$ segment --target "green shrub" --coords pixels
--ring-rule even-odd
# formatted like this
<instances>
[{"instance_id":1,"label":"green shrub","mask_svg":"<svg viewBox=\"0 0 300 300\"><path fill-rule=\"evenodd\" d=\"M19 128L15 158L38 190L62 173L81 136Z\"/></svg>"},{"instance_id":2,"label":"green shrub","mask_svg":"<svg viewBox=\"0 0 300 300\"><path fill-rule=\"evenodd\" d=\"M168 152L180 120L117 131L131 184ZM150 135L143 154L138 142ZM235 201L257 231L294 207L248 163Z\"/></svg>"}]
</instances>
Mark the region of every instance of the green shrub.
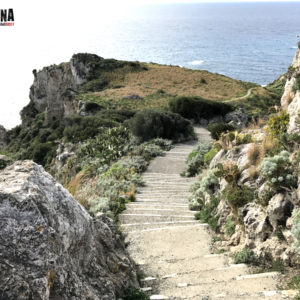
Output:
<instances>
[{"instance_id":1,"label":"green shrub","mask_svg":"<svg viewBox=\"0 0 300 300\"><path fill-rule=\"evenodd\" d=\"M190 122L179 115L169 112L158 111L152 110L144 110L136 113L135 116L126 122L127 125L134 135L138 137L143 141L155 138L161 138L174 140L191 139L194 135L192 126Z\"/></svg>"},{"instance_id":2,"label":"green shrub","mask_svg":"<svg viewBox=\"0 0 300 300\"><path fill-rule=\"evenodd\" d=\"M250 249L248 248L244 248L244 249L234 254L233 258L234 264L239 264L243 263L247 264L256 265L258 264L258 259L254 252Z\"/></svg>"},{"instance_id":3,"label":"green shrub","mask_svg":"<svg viewBox=\"0 0 300 300\"><path fill-rule=\"evenodd\" d=\"M225 225L225 231L226 235L231 236L235 233L235 221L231 218L227 218Z\"/></svg>"},{"instance_id":4,"label":"green shrub","mask_svg":"<svg viewBox=\"0 0 300 300\"><path fill-rule=\"evenodd\" d=\"M219 178L223 178L229 183L236 183L238 179L239 179L241 174L239 170L237 165L234 163L229 161L222 164L220 162L217 166L216 170L214 174Z\"/></svg>"},{"instance_id":5,"label":"green shrub","mask_svg":"<svg viewBox=\"0 0 300 300\"><path fill-rule=\"evenodd\" d=\"M141 290L134 287L129 287L125 292L125 294L123 298L125 300L149 300L150 298L146 293Z\"/></svg>"},{"instance_id":6,"label":"green shrub","mask_svg":"<svg viewBox=\"0 0 300 300\"><path fill-rule=\"evenodd\" d=\"M63 132L63 136L64 136L67 142L71 142L75 143L86 140L86 139L94 137L101 133L102 128L108 128L115 127L119 125L118 123L112 120L106 119L101 118L100 115L96 115L92 116L88 116L84 117L80 116L75 116L64 119L64 124L65 128Z\"/></svg>"},{"instance_id":7,"label":"green shrub","mask_svg":"<svg viewBox=\"0 0 300 300\"><path fill-rule=\"evenodd\" d=\"M199 97L192 97L183 96L171 99L169 103L169 107L172 112L177 113L186 118L191 119L198 121L202 118L208 119L218 115L224 115L232 110L231 106L227 104L214 101L210 101Z\"/></svg>"},{"instance_id":8,"label":"green shrub","mask_svg":"<svg viewBox=\"0 0 300 300\"><path fill-rule=\"evenodd\" d=\"M226 199L233 209L237 210L239 207L243 207L246 204L253 201L254 199L254 194L252 190L248 187L244 185L240 186L234 183L230 184L228 184L224 190L223 193L224 198Z\"/></svg>"},{"instance_id":9,"label":"green shrub","mask_svg":"<svg viewBox=\"0 0 300 300\"><path fill-rule=\"evenodd\" d=\"M211 144L207 144L199 143L195 149L190 153L189 154L187 159L186 162L187 165L185 170L182 175L189 177L194 176L199 173L199 172L204 165L205 159L205 155L209 152L211 148Z\"/></svg>"},{"instance_id":10,"label":"green shrub","mask_svg":"<svg viewBox=\"0 0 300 300\"><path fill-rule=\"evenodd\" d=\"M294 173L293 167L289 159L290 153L286 151L281 151L279 154L272 157L268 157L264 158L261 164L261 172L263 176L267 179L269 184L274 190L279 191L283 190L290 187L295 187L297 183L297 177Z\"/></svg>"},{"instance_id":11,"label":"green shrub","mask_svg":"<svg viewBox=\"0 0 300 300\"><path fill-rule=\"evenodd\" d=\"M213 123L207 126L207 130L210 131L211 135L213 139L218 140L221 136L221 134L227 132L235 130L235 127L232 125L225 123Z\"/></svg>"},{"instance_id":12,"label":"green shrub","mask_svg":"<svg viewBox=\"0 0 300 300\"><path fill-rule=\"evenodd\" d=\"M287 129L289 122L289 114L285 111L283 111L279 114L269 118L268 123L268 130L273 137L277 137L283 133L284 133L288 130Z\"/></svg>"},{"instance_id":13,"label":"green shrub","mask_svg":"<svg viewBox=\"0 0 300 300\"><path fill-rule=\"evenodd\" d=\"M300 74L297 74L295 78L296 78L296 80L292 88L294 93L295 93L300 90Z\"/></svg>"},{"instance_id":14,"label":"green shrub","mask_svg":"<svg viewBox=\"0 0 300 300\"><path fill-rule=\"evenodd\" d=\"M34 144L31 149L32 149L32 156L31 158L37 163L43 165L49 164L54 156L56 149L56 145L51 143L37 143L39 144Z\"/></svg>"},{"instance_id":15,"label":"green shrub","mask_svg":"<svg viewBox=\"0 0 300 300\"><path fill-rule=\"evenodd\" d=\"M215 197L212 196L208 202L204 204L202 201L202 206L200 211L195 214L195 219L208 224L212 230L216 232L217 230L218 225L218 221L219 217L216 214L216 209L219 203L219 199Z\"/></svg>"},{"instance_id":16,"label":"green shrub","mask_svg":"<svg viewBox=\"0 0 300 300\"><path fill-rule=\"evenodd\" d=\"M204 164L208 166L212 160L216 155L219 151L219 150L213 147L214 148L211 148L209 152L207 152L204 156Z\"/></svg>"}]
</instances>

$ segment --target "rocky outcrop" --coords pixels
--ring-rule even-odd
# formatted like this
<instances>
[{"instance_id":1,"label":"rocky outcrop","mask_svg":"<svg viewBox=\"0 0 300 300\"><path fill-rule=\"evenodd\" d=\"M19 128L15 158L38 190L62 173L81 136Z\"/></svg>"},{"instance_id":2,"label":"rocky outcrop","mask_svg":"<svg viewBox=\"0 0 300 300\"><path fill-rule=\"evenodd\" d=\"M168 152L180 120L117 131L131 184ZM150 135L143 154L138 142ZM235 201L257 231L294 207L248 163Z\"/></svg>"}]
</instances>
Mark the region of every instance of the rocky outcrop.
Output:
<instances>
[{"instance_id":1,"label":"rocky outcrop","mask_svg":"<svg viewBox=\"0 0 300 300\"><path fill-rule=\"evenodd\" d=\"M283 109L287 110L290 117L290 120L288 128L288 133L295 133L300 134L300 113L299 115L300 107L300 93L299 89L300 65L300 41L298 44L298 49L295 56L291 66L289 68L284 93L281 100L281 104Z\"/></svg>"},{"instance_id":2,"label":"rocky outcrop","mask_svg":"<svg viewBox=\"0 0 300 300\"><path fill-rule=\"evenodd\" d=\"M93 65L94 60L95 61L103 60L103 58L90 54L87 60L88 54L78 54L73 56L69 63L63 63L59 65L54 65L44 68L38 72L34 71L34 82L30 89L30 99L38 113L45 112L45 118L47 123L62 119L64 117L77 113L79 109L78 103L73 101L78 87L85 82L86 82Z\"/></svg>"},{"instance_id":3,"label":"rocky outcrop","mask_svg":"<svg viewBox=\"0 0 300 300\"><path fill-rule=\"evenodd\" d=\"M118 298L129 285L137 285L134 266L126 252L123 243L114 226L112 220L102 215L92 218L75 199L40 166L30 161L19 161L3 170L0 175L0 299L104 299L109 300Z\"/></svg>"},{"instance_id":4,"label":"rocky outcrop","mask_svg":"<svg viewBox=\"0 0 300 300\"><path fill-rule=\"evenodd\" d=\"M7 134L6 129L2 126L0 124L0 149L4 148L7 144Z\"/></svg>"}]
</instances>

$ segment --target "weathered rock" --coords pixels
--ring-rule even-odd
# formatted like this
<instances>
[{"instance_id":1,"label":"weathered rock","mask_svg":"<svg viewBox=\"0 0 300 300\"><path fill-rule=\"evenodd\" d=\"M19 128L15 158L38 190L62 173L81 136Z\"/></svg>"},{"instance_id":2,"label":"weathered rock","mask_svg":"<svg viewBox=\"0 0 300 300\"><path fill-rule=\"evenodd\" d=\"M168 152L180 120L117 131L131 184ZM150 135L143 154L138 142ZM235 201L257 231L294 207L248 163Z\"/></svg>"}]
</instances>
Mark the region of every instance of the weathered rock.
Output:
<instances>
[{"instance_id":1,"label":"weathered rock","mask_svg":"<svg viewBox=\"0 0 300 300\"><path fill-rule=\"evenodd\" d=\"M290 117L288 129L288 133L295 133L300 134L300 93L298 90L297 92L291 103L289 105L287 111Z\"/></svg>"},{"instance_id":2,"label":"weathered rock","mask_svg":"<svg viewBox=\"0 0 300 300\"><path fill-rule=\"evenodd\" d=\"M265 241L268 238L272 231L272 228L269 222L266 214L257 203L250 203L238 210L239 219L245 226L245 232L246 238L249 242L253 242L254 240L258 240L261 242Z\"/></svg>"},{"instance_id":3,"label":"weathered rock","mask_svg":"<svg viewBox=\"0 0 300 300\"><path fill-rule=\"evenodd\" d=\"M292 215L293 205L288 196L283 194L275 194L269 202L267 209L267 215L269 219L270 223L273 227L275 229L279 226L286 226L286 222L288 218Z\"/></svg>"},{"instance_id":4,"label":"weathered rock","mask_svg":"<svg viewBox=\"0 0 300 300\"><path fill-rule=\"evenodd\" d=\"M4 148L7 144L7 133L5 128L1 125L0 126L0 149Z\"/></svg>"},{"instance_id":5,"label":"weathered rock","mask_svg":"<svg viewBox=\"0 0 300 300\"><path fill-rule=\"evenodd\" d=\"M75 101L74 100L77 88L82 84L87 81L96 62L104 60L103 58L90 54L75 54L69 63L65 63L58 65L54 65L44 68L40 71L35 73L33 84L30 89L30 99L38 113L45 112L45 119L47 123L62 119L63 117L72 115L79 112L79 102Z\"/></svg>"},{"instance_id":6,"label":"weathered rock","mask_svg":"<svg viewBox=\"0 0 300 300\"><path fill-rule=\"evenodd\" d=\"M229 123L239 128L242 128L246 126L248 121L248 117L244 110L241 108L236 109L236 110L225 115L225 119L224 117L225 122Z\"/></svg>"},{"instance_id":7,"label":"weathered rock","mask_svg":"<svg viewBox=\"0 0 300 300\"><path fill-rule=\"evenodd\" d=\"M105 299L115 299L120 296L126 287L137 284L134 267L126 252L122 241L116 231L112 221L103 215L93 218L87 213L79 203L40 166L30 161L19 161L0 172L0 291L1 299Z\"/></svg>"}]
</instances>

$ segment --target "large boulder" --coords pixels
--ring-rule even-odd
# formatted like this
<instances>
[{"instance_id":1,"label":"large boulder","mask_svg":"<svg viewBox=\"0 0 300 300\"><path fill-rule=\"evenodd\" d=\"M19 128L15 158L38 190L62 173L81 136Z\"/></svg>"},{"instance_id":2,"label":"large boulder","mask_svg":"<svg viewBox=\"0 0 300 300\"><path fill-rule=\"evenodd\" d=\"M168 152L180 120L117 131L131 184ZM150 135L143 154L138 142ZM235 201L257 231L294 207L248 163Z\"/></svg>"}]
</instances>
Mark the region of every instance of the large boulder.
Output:
<instances>
[{"instance_id":1,"label":"large boulder","mask_svg":"<svg viewBox=\"0 0 300 300\"><path fill-rule=\"evenodd\" d=\"M128 256L121 238L117 233L112 221L103 215L92 218L77 201L40 166L30 161L19 161L0 172L0 299L94 299L117 299L128 286L137 284L134 265Z\"/></svg>"},{"instance_id":2,"label":"large boulder","mask_svg":"<svg viewBox=\"0 0 300 300\"><path fill-rule=\"evenodd\" d=\"M241 108L236 109L236 110L225 115L225 122L226 122L235 126L239 128L242 128L246 126L248 121L248 117L244 110Z\"/></svg>"},{"instance_id":3,"label":"large boulder","mask_svg":"<svg viewBox=\"0 0 300 300\"><path fill-rule=\"evenodd\" d=\"M287 219L292 215L293 205L288 196L283 194L275 194L269 202L267 209L267 213L270 223L273 227L275 229L279 227L277 226L281 226L285 227Z\"/></svg>"},{"instance_id":4,"label":"large boulder","mask_svg":"<svg viewBox=\"0 0 300 300\"><path fill-rule=\"evenodd\" d=\"M272 228L270 224L267 216L265 212L261 208L258 204L254 203L250 203L243 207L239 209L238 213L240 222L245 225L245 233L246 239L249 245L253 247L255 239L262 243L268 238L272 232Z\"/></svg>"}]
</instances>

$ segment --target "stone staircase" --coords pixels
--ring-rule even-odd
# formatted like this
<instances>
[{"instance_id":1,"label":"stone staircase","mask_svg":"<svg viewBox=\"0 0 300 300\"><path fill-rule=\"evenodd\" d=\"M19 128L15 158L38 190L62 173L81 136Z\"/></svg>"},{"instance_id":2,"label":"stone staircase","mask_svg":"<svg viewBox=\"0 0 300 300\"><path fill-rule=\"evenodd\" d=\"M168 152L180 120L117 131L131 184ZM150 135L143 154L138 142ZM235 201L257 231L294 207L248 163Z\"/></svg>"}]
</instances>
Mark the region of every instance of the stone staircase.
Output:
<instances>
[{"instance_id":1,"label":"stone staircase","mask_svg":"<svg viewBox=\"0 0 300 300\"><path fill-rule=\"evenodd\" d=\"M184 170L186 156L191 152L196 143L178 144L163 157L156 157L143 175L146 185L137 196L137 201L126 205L127 209L120 215L121 226L126 234L129 243L128 250L131 256L147 276L143 281L143 289L149 293L151 299L206 299L252 299L283 299L295 295L295 291L278 291L276 287L279 274L275 272L256 274L250 274L248 266L244 264L233 265L228 254L211 254L210 249L211 238L207 224L201 224L194 219L194 213L188 209L189 186L195 178L184 178L179 175ZM210 141L209 133L203 128L195 128L199 141Z\"/></svg>"}]
</instances>

